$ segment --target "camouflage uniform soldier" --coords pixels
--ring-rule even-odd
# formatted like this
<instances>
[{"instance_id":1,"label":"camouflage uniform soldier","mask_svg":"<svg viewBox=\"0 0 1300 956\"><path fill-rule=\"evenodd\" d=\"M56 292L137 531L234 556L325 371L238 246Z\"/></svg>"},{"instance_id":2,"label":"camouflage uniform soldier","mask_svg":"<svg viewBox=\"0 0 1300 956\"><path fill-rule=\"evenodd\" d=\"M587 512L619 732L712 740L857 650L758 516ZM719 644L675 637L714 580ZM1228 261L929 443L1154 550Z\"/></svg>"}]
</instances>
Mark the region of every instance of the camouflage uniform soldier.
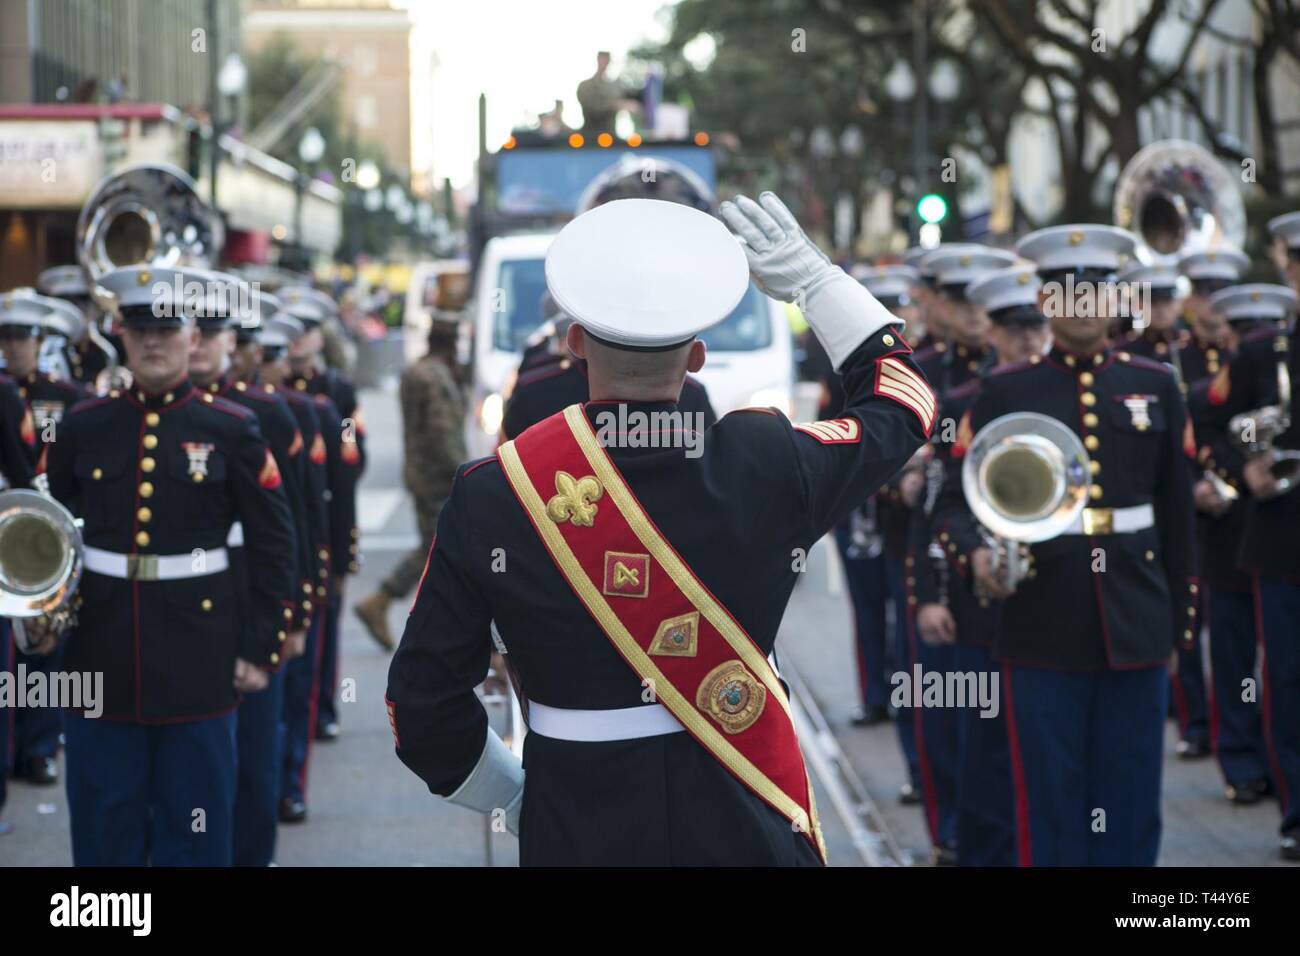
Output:
<instances>
[{"instance_id":1,"label":"camouflage uniform soldier","mask_svg":"<svg viewBox=\"0 0 1300 956\"><path fill-rule=\"evenodd\" d=\"M355 605L355 612L377 642L389 650L395 646L385 615L391 601L409 594L419 581L431 546L439 514L450 493L455 472L467 456L463 429L465 413L464 398L454 372L459 313L434 311L426 355L404 371L399 385L404 431L404 481L414 500L421 543L390 572L378 591Z\"/></svg>"}]
</instances>

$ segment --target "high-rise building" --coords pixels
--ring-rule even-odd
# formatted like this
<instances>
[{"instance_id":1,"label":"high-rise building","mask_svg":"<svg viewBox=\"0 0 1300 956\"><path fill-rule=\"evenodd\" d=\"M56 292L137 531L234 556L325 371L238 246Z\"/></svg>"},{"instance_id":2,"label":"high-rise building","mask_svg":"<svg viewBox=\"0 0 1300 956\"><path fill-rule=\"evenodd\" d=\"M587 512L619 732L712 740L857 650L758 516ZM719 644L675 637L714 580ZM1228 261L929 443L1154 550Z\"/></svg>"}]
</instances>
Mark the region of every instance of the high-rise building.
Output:
<instances>
[{"instance_id":1,"label":"high-rise building","mask_svg":"<svg viewBox=\"0 0 1300 956\"><path fill-rule=\"evenodd\" d=\"M391 167L409 177L411 169L411 65L410 38L412 23L406 11L392 8L386 0L252 0L246 5L243 22L244 49L250 56L279 33L302 50L334 60L344 68L340 83L344 123L362 140L379 145Z\"/></svg>"}]
</instances>

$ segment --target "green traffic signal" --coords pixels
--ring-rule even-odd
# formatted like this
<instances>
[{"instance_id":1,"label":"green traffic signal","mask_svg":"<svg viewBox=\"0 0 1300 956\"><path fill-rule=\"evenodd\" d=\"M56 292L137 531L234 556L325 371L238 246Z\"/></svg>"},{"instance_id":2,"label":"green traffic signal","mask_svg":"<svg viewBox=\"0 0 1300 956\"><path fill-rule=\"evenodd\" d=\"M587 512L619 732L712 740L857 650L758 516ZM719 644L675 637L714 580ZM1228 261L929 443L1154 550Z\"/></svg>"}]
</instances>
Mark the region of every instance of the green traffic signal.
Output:
<instances>
[{"instance_id":1,"label":"green traffic signal","mask_svg":"<svg viewBox=\"0 0 1300 956\"><path fill-rule=\"evenodd\" d=\"M948 206L943 197L934 193L923 195L918 201L916 207L917 215L923 222L933 224L941 221L947 216Z\"/></svg>"}]
</instances>

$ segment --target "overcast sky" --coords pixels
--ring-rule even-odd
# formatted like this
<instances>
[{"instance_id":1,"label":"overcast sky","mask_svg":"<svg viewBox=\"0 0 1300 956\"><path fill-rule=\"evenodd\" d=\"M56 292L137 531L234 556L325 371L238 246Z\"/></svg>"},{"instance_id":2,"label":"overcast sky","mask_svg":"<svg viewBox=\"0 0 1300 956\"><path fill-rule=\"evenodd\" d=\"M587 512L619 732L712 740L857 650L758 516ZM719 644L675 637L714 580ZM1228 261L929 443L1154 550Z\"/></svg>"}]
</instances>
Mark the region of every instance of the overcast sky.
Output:
<instances>
[{"instance_id":1,"label":"overcast sky","mask_svg":"<svg viewBox=\"0 0 1300 956\"><path fill-rule=\"evenodd\" d=\"M394 5L408 8L415 25L412 42L413 66L417 87L413 95L413 161L416 168L427 167L431 154L437 182L447 175L457 187L470 183L477 150L477 101L480 91L488 95L488 146L498 146L525 116L548 110L556 97L564 100L566 121L575 126L580 118L575 92L577 84L594 71L596 51L607 48L613 55L612 72L617 76L627 50L643 41L665 37L666 25L661 10L672 4L665 0L421 0L394 0ZM419 64L436 55L438 65L433 77L433 95L422 94Z\"/></svg>"}]
</instances>

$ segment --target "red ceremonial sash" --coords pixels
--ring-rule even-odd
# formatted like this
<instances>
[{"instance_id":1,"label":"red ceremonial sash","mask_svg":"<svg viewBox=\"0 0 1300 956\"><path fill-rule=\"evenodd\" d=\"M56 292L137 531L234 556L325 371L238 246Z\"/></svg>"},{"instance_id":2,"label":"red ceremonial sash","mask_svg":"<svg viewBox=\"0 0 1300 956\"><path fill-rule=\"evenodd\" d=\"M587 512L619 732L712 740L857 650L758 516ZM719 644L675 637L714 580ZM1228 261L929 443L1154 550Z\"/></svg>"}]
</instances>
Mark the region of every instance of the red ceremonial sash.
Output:
<instances>
[{"instance_id":1,"label":"red ceremonial sash","mask_svg":"<svg viewBox=\"0 0 1300 956\"><path fill-rule=\"evenodd\" d=\"M804 834L824 863L826 856L810 782L799 747L787 698L767 657L682 560L647 515L598 441L580 405L574 404L497 449L507 480L561 574L616 650L690 734L751 791L791 821L792 828Z\"/></svg>"}]
</instances>

